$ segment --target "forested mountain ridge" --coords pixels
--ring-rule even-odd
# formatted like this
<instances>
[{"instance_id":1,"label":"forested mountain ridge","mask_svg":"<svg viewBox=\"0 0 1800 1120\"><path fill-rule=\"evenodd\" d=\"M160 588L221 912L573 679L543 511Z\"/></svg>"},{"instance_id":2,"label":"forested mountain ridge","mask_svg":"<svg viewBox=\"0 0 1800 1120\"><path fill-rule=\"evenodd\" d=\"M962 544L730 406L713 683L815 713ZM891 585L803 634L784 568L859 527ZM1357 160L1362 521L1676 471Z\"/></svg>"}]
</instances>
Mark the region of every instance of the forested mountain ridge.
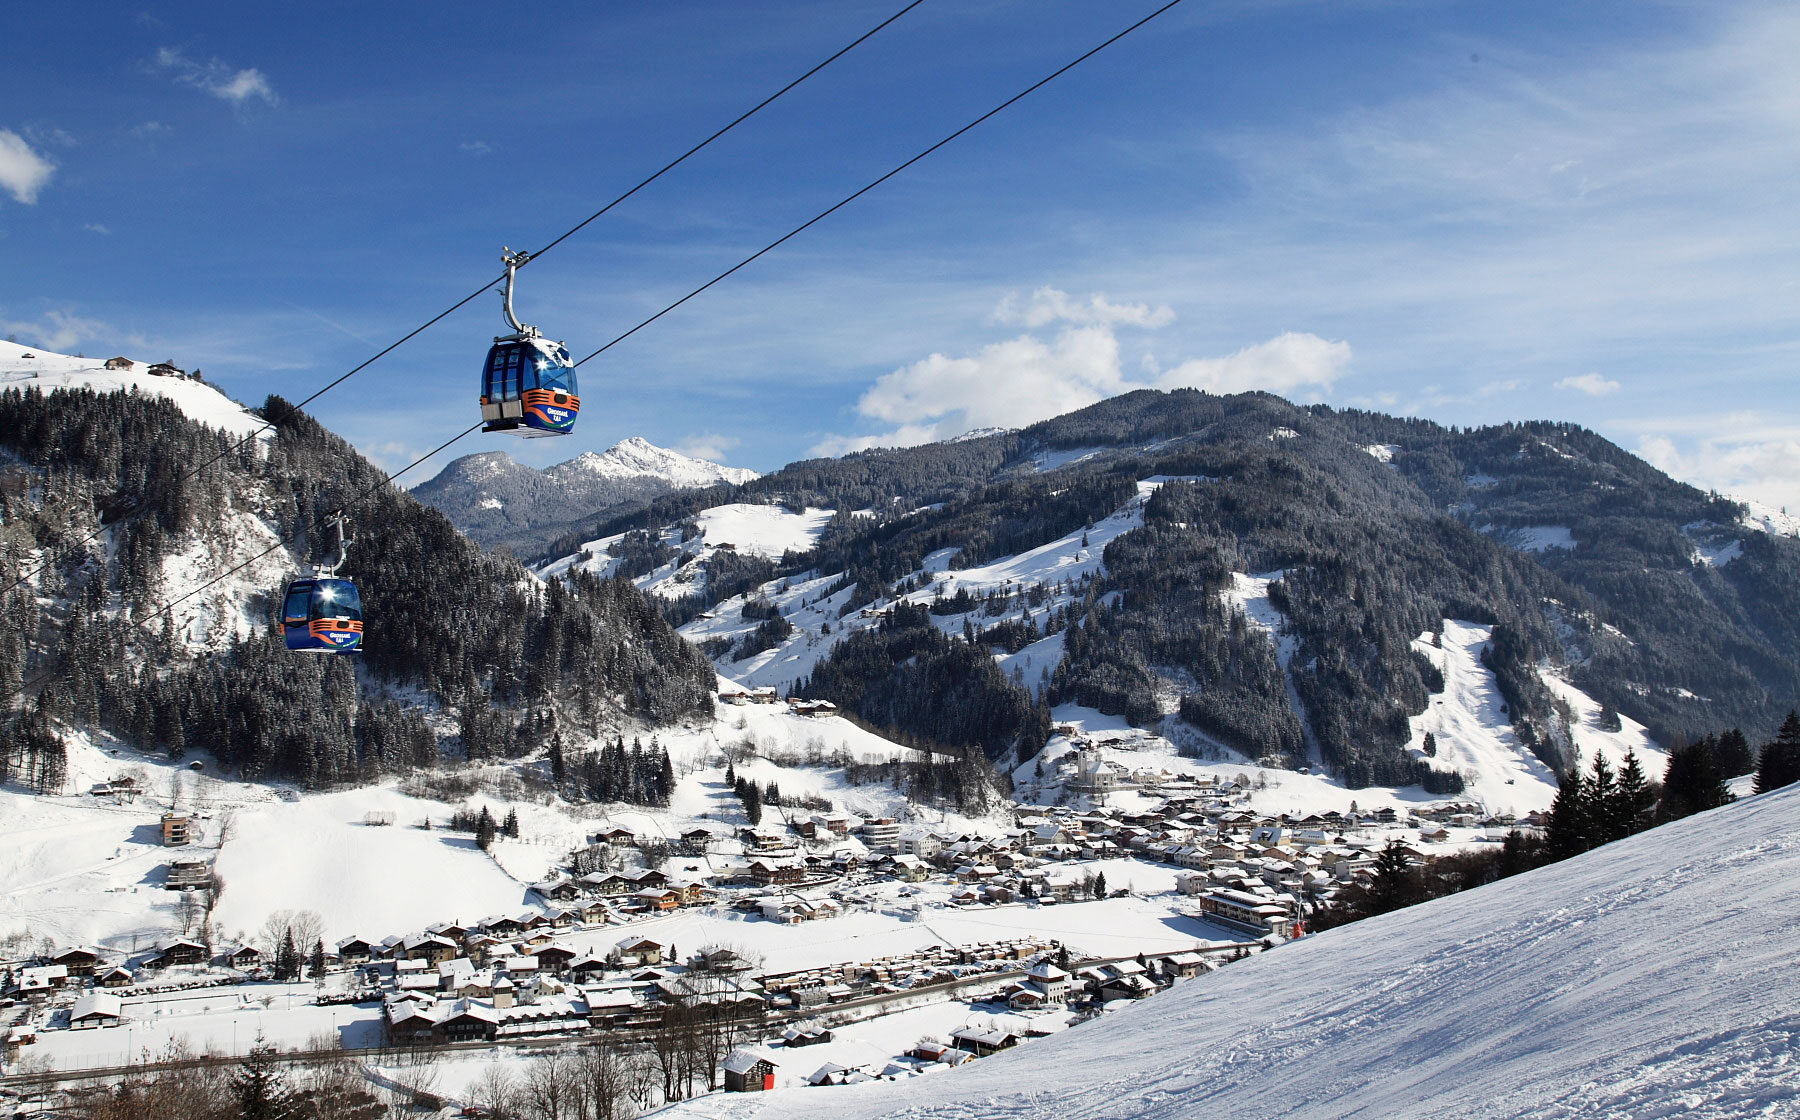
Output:
<instances>
[{"instance_id":1,"label":"forested mountain ridge","mask_svg":"<svg viewBox=\"0 0 1800 1120\"><path fill-rule=\"evenodd\" d=\"M1317 759L1351 783L1457 788L1408 732L1442 681L1412 643L1455 618L1493 627L1484 653L1520 739L1557 768L1571 761L1568 713L1541 676L1547 666L1666 741L1735 725L1764 736L1799 699L1800 542L1743 525L1737 504L1674 481L1588 430L1547 422L1458 431L1427 422L1293 404L1269 395L1139 391L1013 433L796 464L731 491L668 495L585 534L590 565L653 583L671 617L706 642L722 671L741 674L776 657L801 673L786 684L840 702L901 737L979 744L992 754L1042 735L1048 706L1073 701L1145 724L1172 715L1247 755L1296 766ZM683 560L672 543L691 538L697 513L729 500L837 510L812 549L773 562L724 550ZM1130 525L1105 533L1102 561L1072 574L938 599L959 573L1021 554L1121 515ZM938 661L961 655L927 631L958 637L1004 660L1060 635L1044 680L963 679L947 713ZM1277 643L1248 623L1234 594L1243 575L1263 576L1282 631ZM892 608L899 599L929 607L928 613Z\"/></svg>"},{"instance_id":2,"label":"forested mountain ridge","mask_svg":"<svg viewBox=\"0 0 1800 1120\"><path fill-rule=\"evenodd\" d=\"M10 699L4 774L54 787L54 725L104 730L176 753L202 746L244 777L288 777L316 786L357 780L454 755L482 758L521 755L557 732L590 736L621 724L660 725L710 712L711 670L628 581L587 579L545 586L509 557L484 552L309 417L274 396L260 410L275 429L240 449L228 435L195 422L170 400L137 392L8 390L0 396L0 621L0 688ZM365 602L364 652L354 658L290 654L273 625L283 582L329 549L319 518L343 505L355 538L343 573L356 581ZM166 605L280 540L291 544L166 612Z\"/></svg>"},{"instance_id":3,"label":"forested mountain ridge","mask_svg":"<svg viewBox=\"0 0 1800 1120\"><path fill-rule=\"evenodd\" d=\"M503 548L523 557L533 555L565 531L573 519L603 511L631 508L673 491L743 483L757 477L754 471L724 466L657 446L633 436L600 453L589 452L541 470L514 462L504 450L478 452L454 460L433 477L411 489L414 497L445 514L463 533L487 548Z\"/></svg>"}]
</instances>

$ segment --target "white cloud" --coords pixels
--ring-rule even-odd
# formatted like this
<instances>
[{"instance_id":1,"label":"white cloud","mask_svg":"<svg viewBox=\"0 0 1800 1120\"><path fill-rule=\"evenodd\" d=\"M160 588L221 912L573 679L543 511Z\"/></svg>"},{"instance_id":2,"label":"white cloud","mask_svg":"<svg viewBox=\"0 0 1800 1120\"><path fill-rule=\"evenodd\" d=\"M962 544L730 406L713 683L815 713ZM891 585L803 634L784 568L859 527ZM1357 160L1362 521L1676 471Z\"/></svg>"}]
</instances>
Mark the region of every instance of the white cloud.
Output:
<instances>
[{"instance_id":1,"label":"white cloud","mask_svg":"<svg viewBox=\"0 0 1800 1120\"><path fill-rule=\"evenodd\" d=\"M1604 378L1594 371L1577 376L1566 377L1554 383L1556 389L1580 392L1592 397L1602 397L1618 391L1621 387L1618 381Z\"/></svg>"},{"instance_id":2,"label":"white cloud","mask_svg":"<svg viewBox=\"0 0 1800 1120\"><path fill-rule=\"evenodd\" d=\"M1760 428L1746 424L1742 430L1734 430L1729 417L1719 423L1724 430L1692 440L1666 434L1650 434L1639 439L1638 454L1666 473L1692 485L1793 510L1800 510L1800 426Z\"/></svg>"},{"instance_id":3,"label":"white cloud","mask_svg":"<svg viewBox=\"0 0 1800 1120\"><path fill-rule=\"evenodd\" d=\"M201 63L189 59L177 48L164 47L158 50L155 64L171 73L177 82L194 87L222 100L241 105L253 98L259 98L272 105L279 101L266 76L255 68L235 69L217 58Z\"/></svg>"},{"instance_id":4,"label":"white cloud","mask_svg":"<svg viewBox=\"0 0 1800 1120\"><path fill-rule=\"evenodd\" d=\"M112 232L106 225L99 223L86 223L83 228L88 231L103 235L108 235Z\"/></svg>"},{"instance_id":5,"label":"white cloud","mask_svg":"<svg viewBox=\"0 0 1800 1120\"><path fill-rule=\"evenodd\" d=\"M35 345L50 351L71 353L83 343L117 334L110 325L100 321L81 317L71 312L52 309L36 320L0 320L0 330L9 335L23 335Z\"/></svg>"},{"instance_id":6,"label":"white cloud","mask_svg":"<svg viewBox=\"0 0 1800 1120\"><path fill-rule=\"evenodd\" d=\"M484 141L476 140L458 144L459 150L473 154L484 155L491 152L493 148Z\"/></svg>"},{"instance_id":7,"label":"white cloud","mask_svg":"<svg viewBox=\"0 0 1800 1120\"><path fill-rule=\"evenodd\" d=\"M133 136L144 139L170 132L170 127L159 121L151 120L132 127L129 131Z\"/></svg>"},{"instance_id":8,"label":"white cloud","mask_svg":"<svg viewBox=\"0 0 1800 1120\"><path fill-rule=\"evenodd\" d=\"M1141 388L1195 388L1223 394L1257 389L1290 394L1299 389L1329 387L1351 360L1351 347L1307 333L1289 332L1220 358L1190 359L1164 371L1147 362L1148 381L1125 377L1115 324L1156 328L1174 319L1167 307L1113 305L1097 295L1080 302L1055 289L1041 288L1024 305L1008 296L991 318L993 322L1067 323L1049 339L1030 333L987 345L963 357L936 353L880 377L857 401L860 415L897 426L877 435L828 437L812 447L815 454L837 454L879 446L906 446L948 438L979 427L1020 427L1085 407L1108 397Z\"/></svg>"},{"instance_id":9,"label":"white cloud","mask_svg":"<svg viewBox=\"0 0 1800 1120\"><path fill-rule=\"evenodd\" d=\"M809 449L810 455L834 457L875 448L892 448L916 446L946 438L938 433L937 426L928 424L906 425L885 433L863 436L833 436L820 440Z\"/></svg>"},{"instance_id":10,"label":"white cloud","mask_svg":"<svg viewBox=\"0 0 1800 1120\"><path fill-rule=\"evenodd\" d=\"M1329 388L1348 364L1352 355L1350 344L1342 341L1331 342L1310 333L1287 332L1266 342L1249 346L1223 358L1191 359L1159 375L1155 386L1162 389L1191 388L1224 394L1258 389L1284 395L1306 387Z\"/></svg>"},{"instance_id":11,"label":"white cloud","mask_svg":"<svg viewBox=\"0 0 1800 1120\"><path fill-rule=\"evenodd\" d=\"M722 463L726 454L741 443L740 438L716 433L700 433L688 436L675 448L683 454L698 459Z\"/></svg>"},{"instance_id":12,"label":"white cloud","mask_svg":"<svg viewBox=\"0 0 1800 1120\"><path fill-rule=\"evenodd\" d=\"M39 192L52 176L55 166L32 149L23 138L10 130L0 129L0 188L4 188L17 202L28 205L35 203Z\"/></svg>"},{"instance_id":13,"label":"white cloud","mask_svg":"<svg viewBox=\"0 0 1800 1120\"><path fill-rule=\"evenodd\" d=\"M1058 321L1084 325L1115 325L1154 328L1166 325L1174 320L1174 313L1167 305L1113 304L1100 293L1092 294L1085 303L1073 299L1065 292L1048 286L1038 288L1023 302L1009 292L989 318L995 324L1039 328Z\"/></svg>"}]
</instances>

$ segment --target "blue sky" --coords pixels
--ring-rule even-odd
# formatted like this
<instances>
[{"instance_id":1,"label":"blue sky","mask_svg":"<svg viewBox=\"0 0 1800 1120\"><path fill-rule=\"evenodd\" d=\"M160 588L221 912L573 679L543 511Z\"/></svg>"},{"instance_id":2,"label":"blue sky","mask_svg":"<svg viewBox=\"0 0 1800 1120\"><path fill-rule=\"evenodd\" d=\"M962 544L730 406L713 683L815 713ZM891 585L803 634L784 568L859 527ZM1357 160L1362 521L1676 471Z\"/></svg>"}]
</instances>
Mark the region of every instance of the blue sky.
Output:
<instances>
[{"instance_id":1,"label":"blue sky","mask_svg":"<svg viewBox=\"0 0 1800 1120\"><path fill-rule=\"evenodd\" d=\"M764 470L805 455L1027 422L1142 384L1251 389L1469 424L1544 417L1582 422L1688 480L1800 509L1800 216L1791 185L1800 180L1800 16L1791 6L1677 4L1187 3L581 369L584 411L577 436L548 442L469 436L454 453L501 447L538 466L632 435ZM534 248L894 10L903 0L545 4L506 9L451 1L435 5L37 5L7 10L8 92L0 107L0 331L49 349L176 359L246 401L306 395L496 274L501 243ZM521 273L519 313L582 354L1156 6L1059 0L932 0ZM484 297L313 405L320 418L391 469L473 422L476 368L501 322L497 297Z\"/></svg>"}]
</instances>

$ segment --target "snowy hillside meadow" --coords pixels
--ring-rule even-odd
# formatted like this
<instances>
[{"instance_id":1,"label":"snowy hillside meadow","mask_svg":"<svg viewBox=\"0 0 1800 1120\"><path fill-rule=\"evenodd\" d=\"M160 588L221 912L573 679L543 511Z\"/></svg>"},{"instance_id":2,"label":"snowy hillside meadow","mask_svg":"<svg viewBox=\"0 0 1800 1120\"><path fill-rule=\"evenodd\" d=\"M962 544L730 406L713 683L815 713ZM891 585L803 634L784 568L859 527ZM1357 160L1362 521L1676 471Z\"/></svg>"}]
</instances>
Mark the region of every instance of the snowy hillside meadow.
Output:
<instances>
[{"instance_id":1,"label":"snowy hillside meadow","mask_svg":"<svg viewBox=\"0 0 1800 1120\"><path fill-rule=\"evenodd\" d=\"M794 629L791 636L740 661L728 653L713 658L722 674L746 686L786 688L807 677L848 635L877 625L898 601L926 605L964 593L977 599L1043 588L1037 607L1017 599L998 611L933 615L932 622L945 634L958 634L971 615L979 627L1031 621L1078 600L1082 581L1104 574L1105 546L1143 525L1143 504L1157 488L1175 479L1157 474L1139 481L1136 497L1107 517L1025 552L966 567L953 567L954 548L932 553L907 580L919 586L844 617L842 610L853 594L838 573L809 572L727 599L679 629L693 643L736 643L757 629L759 620L744 613L752 601L768 601ZM1481 662L1493 627L1445 619L1440 635L1421 634L1413 648L1445 677L1425 712L1411 718L1409 752L1425 760L1426 734L1432 735L1431 765L1463 774L1466 799L1493 813L1517 816L1548 809L1557 791L1557 777L1516 735L1492 671ZM834 511L811 509L800 515L779 507L736 503L710 508L694 518L701 532L684 542L677 528L664 529L662 539L679 549L671 560L636 580L646 591L666 598L692 594L705 579L699 564L721 546L768 558L812 548ZM1570 736L1584 761L1602 753L1615 767L1633 750L1647 772L1660 775L1668 758L1642 725L1624 717L1619 732L1602 731L1598 703L1547 664L1538 667L1545 686L1570 709ZM1348 789L1319 766L1306 773L1268 771L1283 796L1259 792L1257 808L1271 812L1345 810L1353 801L1369 807L1440 799L1421 790ZM1179 772L1213 773L1227 780L1255 768L1254 762L1169 715L1151 736ZM1225 598L1271 645L1285 674L1298 646L1268 589L1283 573L1235 573ZM995 658L1007 676L1038 689L1062 658L1064 634L1056 633ZM592 541L579 553L543 567L541 574L551 579L576 567L609 575L618 564L608 551L616 537ZM1066 704L1055 712L1056 722L1086 729L1125 728L1124 722ZM1051 740L1044 757L1052 762L1069 748L1065 741ZM1306 711L1289 683L1289 704L1304 724ZM1036 763L1029 758L1017 774L1024 778ZM1065 465L1053 455L1042 469Z\"/></svg>"},{"instance_id":2,"label":"snowy hillside meadow","mask_svg":"<svg viewBox=\"0 0 1800 1120\"><path fill-rule=\"evenodd\" d=\"M1800 1116L1800 1025L1791 996L1800 980L1800 787L1792 787L1658 828L1586 855L1486 887L1299 940L1036 1043L945 1073L912 1081L698 1099L657 1115L718 1120L800 1120L804 1118L922 1120L1201 1120L1205 1118L1542 1120L1680 1116L1706 1120Z\"/></svg>"}]
</instances>

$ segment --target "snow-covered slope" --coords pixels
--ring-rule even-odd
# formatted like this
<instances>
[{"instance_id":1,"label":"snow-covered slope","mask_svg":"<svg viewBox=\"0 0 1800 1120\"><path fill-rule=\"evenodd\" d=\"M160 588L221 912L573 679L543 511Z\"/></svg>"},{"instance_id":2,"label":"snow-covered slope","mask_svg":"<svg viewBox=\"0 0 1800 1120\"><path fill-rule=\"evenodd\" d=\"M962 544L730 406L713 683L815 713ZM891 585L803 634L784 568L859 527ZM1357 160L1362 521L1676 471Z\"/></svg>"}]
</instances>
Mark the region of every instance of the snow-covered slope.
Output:
<instances>
[{"instance_id":1,"label":"snow-covered slope","mask_svg":"<svg viewBox=\"0 0 1800 1120\"><path fill-rule=\"evenodd\" d=\"M1453 1117L1462 1120L1685 1117L1703 1120L1800 1116L1800 1021L1792 997L1800 982L1800 785L1665 826L1528 875L1294 942L1058 1035L948 1072L910 1081L696 1100L663 1116L925 1120L1160 1120L1253 1117L1311 1120Z\"/></svg>"},{"instance_id":2,"label":"snow-covered slope","mask_svg":"<svg viewBox=\"0 0 1800 1120\"><path fill-rule=\"evenodd\" d=\"M62 388L88 388L100 394L135 388L139 393L168 398L193 420L241 437L263 429L263 421L207 383L182 376L150 375L150 363L133 360L129 369L107 370L106 360L62 355L36 348L0 342L0 389L40 390L46 393Z\"/></svg>"}]
</instances>

